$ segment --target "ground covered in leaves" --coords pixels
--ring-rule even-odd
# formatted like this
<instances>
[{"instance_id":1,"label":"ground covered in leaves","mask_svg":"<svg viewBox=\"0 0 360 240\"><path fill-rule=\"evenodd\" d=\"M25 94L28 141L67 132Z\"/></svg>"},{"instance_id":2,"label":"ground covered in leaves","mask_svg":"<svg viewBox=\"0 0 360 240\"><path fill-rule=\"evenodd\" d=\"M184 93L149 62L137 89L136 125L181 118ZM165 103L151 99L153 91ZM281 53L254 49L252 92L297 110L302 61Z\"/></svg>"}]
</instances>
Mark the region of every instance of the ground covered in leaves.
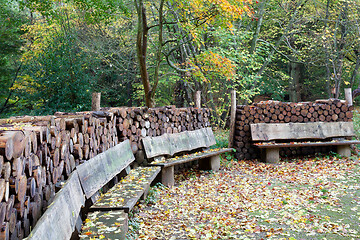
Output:
<instances>
[{"instance_id":1,"label":"ground covered in leaves","mask_svg":"<svg viewBox=\"0 0 360 240\"><path fill-rule=\"evenodd\" d=\"M212 172L189 170L177 175L176 187L168 188L159 185L153 189L147 200L136 208L130 219L128 239L360 239L360 163L358 157L346 158L342 159L336 156L321 156L290 161L284 161L277 165L273 165L256 162L227 160L222 163L222 169L218 172Z\"/></svg>"}]
</instances>

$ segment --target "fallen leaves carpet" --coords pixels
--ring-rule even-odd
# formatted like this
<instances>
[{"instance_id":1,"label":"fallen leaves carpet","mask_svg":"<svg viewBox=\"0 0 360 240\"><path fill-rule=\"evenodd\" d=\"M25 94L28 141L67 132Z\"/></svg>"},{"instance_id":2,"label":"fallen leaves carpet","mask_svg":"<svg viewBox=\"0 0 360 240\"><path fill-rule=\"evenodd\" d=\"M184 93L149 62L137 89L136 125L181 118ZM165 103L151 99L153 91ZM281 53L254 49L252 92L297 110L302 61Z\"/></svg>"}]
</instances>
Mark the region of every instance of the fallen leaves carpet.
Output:
<instances>
[{"instance_id":1,"label":"fallen leaves carpet","mask_svg":"<svg viewBox=\"0 0 360 240\"><path fill-rule=\"evenodd\" d=\"M147 201L137 206L131 219L129 239L281 239L360 239L360 164L358 158L346 158L342 159L335 156L328 156L282 162L278 165L273 165L256 162L242 161L226 161L222 163L222 169L218 172L212 172L189 170L176 175L176 186L169 188L158 186L153 189Z\"/></svg>"}]
</instances>

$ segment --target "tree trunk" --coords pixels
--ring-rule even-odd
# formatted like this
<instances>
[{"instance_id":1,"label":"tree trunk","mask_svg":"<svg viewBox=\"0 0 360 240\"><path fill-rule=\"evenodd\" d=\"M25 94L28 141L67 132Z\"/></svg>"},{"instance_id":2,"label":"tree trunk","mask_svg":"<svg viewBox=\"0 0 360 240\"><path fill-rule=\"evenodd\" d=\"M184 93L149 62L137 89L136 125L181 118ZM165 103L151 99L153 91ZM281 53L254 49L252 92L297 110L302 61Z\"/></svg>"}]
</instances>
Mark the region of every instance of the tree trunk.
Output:
<instances>
[{"instance_id":1,"label":"tree trunk","mask_svg":"<svg viewBox=\"0 0 360 240\"><path fill-rule=\"evenodd\" d=\"M343 4L341 15L340 13L338 21L335 25L340 25L340 37L339 44L335 43L337 42L337 35L335 30L334 37L334 46L337 52L337 60L334 62L336 63L333 68L334 68L335 86L335 98L339 98L340 92L340 88L342 80L342 74L344 62L345 53L344 51L346 42L347 32L347 25L346 27L347 21L348 5L345 1Z\"/></svg>"},{"instance_id":2,"label":"tree trunk","mask_svg":"<svg viewBox=\"0 0 360 240\"><path fill-rule=\"evenodd\" d=\"M262 24L263 18L265 11L265 7L267 0L263 0L260 4L259 9L259 15L257 23L255 32L252 39L249 53L252 54L254 53L256 49L256 45L260 32Z\"/></svg>"},{"instance_id":3,"label":"tree trunk","mask_svg":"<svg viewBox=\"0 0 360 240\"><path fill-rule=\"evenodd\" d=\"M154 82L153 86L151 90L151 94L150 96L152 100L154 98L156 89L159 81L159 74L161 59L163 43L163 12L164 0L161 0L160 4L159 13L159 19L158 44L156 54L156 64L154 76Z\"/></svg>"},{"instance_id":4,"label":"tree trunk","mask_svg":"<svg viewBox=\"0 0 360 240\"><path fill-rule=\"evenodd\" d=\"M293 26L293 25L298 18L298 15L302 8L306 3L309 0L304 0L299 3L294 10L294 12L289 22L289 23L281 36L276 42L272 49L266 58L266 59L262 66L257 73L257 76L262 76L262 75L269 63L271 63L273 56L279 47L282 42L290 31L292 30Z\"/></svg>"},{"instance_id":5,"label":"tree trunk","mask_svg":"<svg viewBox=\"0 0 360 240\"><path fill-rule=\"evenodd\" d=\"M301 67L300 63L294 62L290 62L290 70L289 89L289 93L290 101L293 102L297 102L301 101L300 89L299 85L301 76Z\"/></svg>"},{"instance_id":6,"label":"tree trunk","mask_svg":"<svg viewBox=\"0 0 360 240\"><path fill-rule=\"evenodd\" d=\"M351 88L355 83L355 81L356 83L358 79L360 79L359 69L360 67L360 52L356 50L355 49L356 58L356 62L351 78ZM360 88L360 81L357 82L359 82L358 84L358 88Z\"/></svg>"},{"instance_id":7,"label":"tree trunk","mask_svg":"<svg viewBox=\"0 0 360 240\"><path fill-rule=\"evenodd\" d=\"M148 28L147 23L146 12L143 0L134 0L134 2L137 12L138 17L137 38L136 44L138 61L140 70L141 79L143 84L145 97L145 102L147 107L153 107L153 103L151 97L151 90L149 78L146 61L148 34Z\"/></svg>"}]
</instances>

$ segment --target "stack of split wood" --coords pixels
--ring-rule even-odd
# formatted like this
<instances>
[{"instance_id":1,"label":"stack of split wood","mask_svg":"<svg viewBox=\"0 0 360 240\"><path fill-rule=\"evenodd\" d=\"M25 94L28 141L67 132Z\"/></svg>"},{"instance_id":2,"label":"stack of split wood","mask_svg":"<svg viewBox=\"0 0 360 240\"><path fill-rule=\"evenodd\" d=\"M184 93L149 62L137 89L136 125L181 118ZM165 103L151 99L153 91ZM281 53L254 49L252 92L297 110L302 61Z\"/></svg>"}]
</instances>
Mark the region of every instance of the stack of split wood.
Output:
<instances>
[{"instance_id":1,"label":"stack of split wood","mask_svg":"<svg viewBox=\"0 0 360 240\"><path fill-rule=\"evenodd\" d=\"M236 155L237 159L253 159L258 158L258 151L251 144L251 139L250 124L255 123L288 123L325 122L348 121L352 121L353 113L352 114L353 107L348 105L346 101L335 99L331 99L327 100L318 100L314 102L292 103L287 102L271 101L260 102L253 105L243 106L237 106L236 113L236 119L234 139L234 146L237 151ZM283 156L289 156L301 154L312 154L315 152L324 152L329 151L329 147L325 147L321 148L288 148L282 149L280 154Z\"/></svg>"},{"instance_id":2,"label":"stack of split wood","mask_svg":"<svg viewBox=\"0 0 360 240\"><path fill-rule=\"evenodd\" d=\"M142 149L141 139L147 136L157 136L167 133L174 133L189 130L193 130L209 126L209 109L186 108L180 109L171 106L160 108L117 108L103 109L99 112L63 113L57 113L51 116L31 117L27 116L0 120L0 222L1 226L0 233L0 239L20 239L27 236L46 208L52 201L61 184L78 165L126 139L130 140L133 152L135 153Z\"/></svg>"}]
</instances>

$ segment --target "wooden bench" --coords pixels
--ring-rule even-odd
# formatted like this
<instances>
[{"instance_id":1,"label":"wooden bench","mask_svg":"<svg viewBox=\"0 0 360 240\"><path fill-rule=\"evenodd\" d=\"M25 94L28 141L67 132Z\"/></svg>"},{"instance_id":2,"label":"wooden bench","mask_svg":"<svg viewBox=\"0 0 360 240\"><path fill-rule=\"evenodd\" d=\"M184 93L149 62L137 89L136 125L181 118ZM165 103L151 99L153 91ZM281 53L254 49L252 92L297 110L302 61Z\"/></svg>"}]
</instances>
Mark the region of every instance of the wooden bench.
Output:
<instances>
[{"instance_id":1,"label":"wooden bench","mask_svg":"<svg viewBox=\"0 0 360 240\"><path fill-rule=\"evenodd\" d=\"M130 169L130 165L135 159L131 149L130 142L127 140L117 145L119 149L106 150L105 155L100 154L88 161L78 171L80 180L87 198L93 198L94 204L89 208L89 212L82 228L81 239L92 239L97 238L101 235L108 239L125 239L126 234L128 227L128 219L127 214L135 205L142 196L145 198L152 182L156 177L160 171L160 167L146 167L134 169ZM100 188L123 170L128 175L113 186L110 190L103 194L98 193Z\"/></svg>"},{"instance_id":2,"label":"wooden bench","mask_svg":"<svg viewBox=\"0 0 360 240\"><path fill-rule=\"evenodd\" d=\"M76 226L80 228L82 222L79 216L81 208L85 205L85 199L84 194L81 187L76 169L70 176L65 184L59 192L57 192L55 197L53 201L45 212L41 217L37 223L35 227L31 232L27 239L37 240L40 239L47 239L51 240L62 239L70 239L74 231Z\"/></svg>"},{"instance_id":3,"label":"wooden bench","mask_svg":"<svg viewBox=\"0 0 360 240\"><path fill-rule=\"evenodd\" d=\"M130 165L135 159L131 149L130 142L126 140L78 166L59 192L55 196L54 200L40 219L27 239L70 239L75 230L81 233L80 238L99 238L101 234L107 239L125 239L128 227L128 219L127 212L134 206L141 196L146 196L151 183L160 171L160 167L151 167L134 169L130 170ZM123 172L129 174L106 193L102 195L100 193L101 189ZM87 202L95 203L89 209L90 212L83 226L80 214L82 208ZM91 225L92 220L96 220L95 224Z\"/></svg>"},{"instance_id":4,"label":"wooden bench","mask_svg":"<svg viewBox=\"0 0 360 240\"><path fill-rule=\"evenodd\" d=\"M251 134L254 145L262 150L262 158L269 163L277 163L279 160L279 149L285 147L331 146L337 146L337 153L347 157L351 155L350 146L352 144L359 144L360 141L356 140L346 140L354 136L355 136L354 130L352 122L309 122L307 123L263 123L251 124Z\"/></svg>"},{"instance_id":5,"label":"wooden bench","mask_svg":"<svg viewBox=\"0 0 360 240\"><path fill-rule=\"evenodd\" d=\"M213 150L208 149L211 146L216 144L215 138L211 129L212 128L203 128L197 130L171 134L166 134L156 137L147 137L142 140L146 156L148 159L153 160L150 164L152 166L161 166L161 183L167 186L174 186L174 166L176 165L198 160L200 169L207 170L218 170L220 167L220 159L219 155L223 153L233 151L233 148L228 148ZM195 150L200 151L195 153L190 153ZM206 148L207 150L201 151Z\"/></svg>"}]
</instances>

